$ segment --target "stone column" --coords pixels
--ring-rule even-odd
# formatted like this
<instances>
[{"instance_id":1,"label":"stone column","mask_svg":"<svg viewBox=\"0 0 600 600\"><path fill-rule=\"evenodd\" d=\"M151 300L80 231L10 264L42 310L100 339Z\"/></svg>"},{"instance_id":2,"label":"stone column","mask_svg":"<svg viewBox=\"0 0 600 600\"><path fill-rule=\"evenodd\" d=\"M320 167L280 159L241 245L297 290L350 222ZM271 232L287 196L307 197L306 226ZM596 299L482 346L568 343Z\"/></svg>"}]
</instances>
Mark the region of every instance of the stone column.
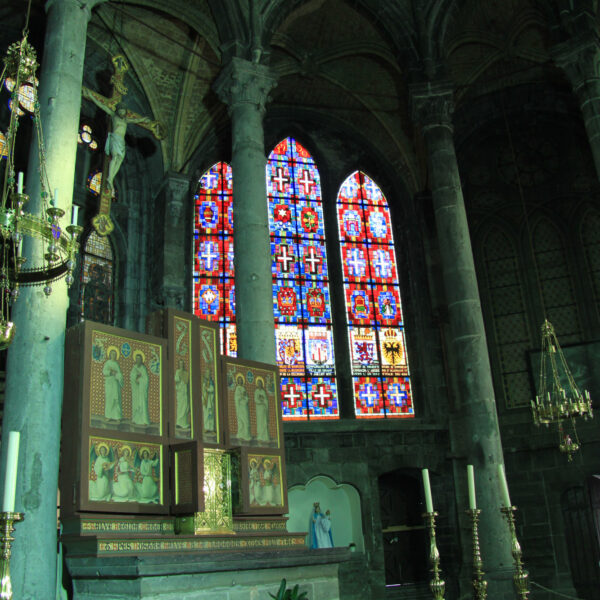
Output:
<instances>
[{"instance_id":1,"label":"stone column","mask_svg":"<svg viewBox=\"0 0 600 600\"><path fill-rule=\"evenodd\" d=\"M579 102L598 177L600 178L600 73L599 69L600 61L600 42L595 34L588 36L583 36L579 39L574 39L556 46L551 50L555 62L565 73L571 84Z\"/></svg>"},{"instance_id":2,"label":"stone column","mask_svg":"<svg viewBox=\"0 0 600 600\"><path fill-rule=\"evenodd\" d=\"M455 465L454 471L456 495L459 500L459 514L462 518L466 507L466 464L474 464L476 471L477 500L481 510L480 534L484 566L489 584L488 598L515 598L509 578L512 564L508 528L500 512L500 489L498 484L497 465L504 463L486 338L467 220L454 145L451 115L453 106L452 93L446 86L423 84L411 89L414 118L422 128L427 149L429 173L451 331L451 340L459 382L457 408L449 419ZM464 561L469 571L470 567L470 531L464 521L461 530Z\"/></svg>"},{"instance_id":3,"label":"stone column","mask_svg":"<svg viewBox=\"0 0 600 600\"><path fill-rule=\"evenodd\" d=\"M13 309L12 318L16 325L16 334L8 356L2 440L6 440L11 429L21 432L16 501L16 510L25 513L25 520L17 525L11 561L11 569L14 597L19 599L54 600L56 591L57 535L57 492L63 387L64 341L66 314L68 303L66 286L64 280L54 284L52 294L46 298L42 287L24 288ZM58 206L65 210L65 221L70 221L81 97L81 90L87 26L94 3L77 0L51 0L46 4L47 18L43 60L40 77L40 103L47 155L47 170L51 189L59 189ZM32 197L27 209L35 212L39 205L40 189L36 145L33 142L27 177L27 193ZM31 247L25 243L25 254L29 256L27 265L32 262ZM1 465L5 470L6 450L3 443Z\"/></svg>"},{"instance_id":4,"label":"stone column","mask_svg":"<svg viewBox=\"0 0 600 600\"><path fill-rule=\"evenodd\" d=\"M215 87L221 99L228 105L232 123L232 151L234 230L236 311L238 349L238 357L275 364L275 350L270 243L266 194L266 160L264 148L263 118L268 94L275 84L275 80L267 67L234 57L221 73Z\"/></svg>"},{"instance_id":5,"label":"stone column","mask_svg":"<svg viewBox=\"0 0 600 600\"><path fill-rule=\"evenodd\" d=\"M161 218L154 221L155 232L152 246L159 252L153 258L155 265L153 271L158 279L153 281L154 292L153 296L156 307L170 307L182 310L189 308L191 302L186 291L190 288L184 284L189 278L186 273L186 253L189 241L188 230L188 216L187 205L189 201L190 177L176 173L167 173L158 194L156 204L160 209Z\"/></svg>"}]
</instances>

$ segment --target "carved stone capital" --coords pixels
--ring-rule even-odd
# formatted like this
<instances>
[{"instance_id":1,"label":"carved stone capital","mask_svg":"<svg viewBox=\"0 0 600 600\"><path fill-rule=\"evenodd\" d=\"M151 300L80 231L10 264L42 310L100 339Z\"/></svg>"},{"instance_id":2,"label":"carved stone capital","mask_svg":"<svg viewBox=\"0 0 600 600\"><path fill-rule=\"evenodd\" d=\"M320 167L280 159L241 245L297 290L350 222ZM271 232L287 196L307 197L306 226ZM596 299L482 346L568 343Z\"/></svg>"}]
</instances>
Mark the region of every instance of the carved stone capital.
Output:
<instances>
[{"instance_id":1,"label":"carved stone capital","mask_svg":"<svg viewBox=\"0 0 600 600\"><path fill-rule=\"evenodd\" d=\"M574 38L557 45L552 48L552 55L555 63L564 71L572 86L578 96L588 83L600 81L600 75L599 71L600 63L600 40L596 34L590 34Z\"/></svg>"},{"instance_id":2,"label":"carved stone capital","mask_svg":"<svg viewBox=\"0 0 600 600\"><path fill-rule=\"evenodd\" d=\"M183 310L184 306L186 292L186 288L182 286L161 286L160 290L152 300L153 308L157 309L162 308L169 307Z\"/></svg>"},{"instance_id":3,"label":"carved stone capital","mask_svg":"<svg viewBox=\"0 0 600 600\"><path fill-rule=\"evenodd\" d=\"M214 89L221 100L228 105L229 111L241 104L248 104L256 106L263 113L271 91L276 84L276 79L269 68L234 56L221 72L214 85Z\"/></svg>"},{"instance_id":4,"label":"carved stone capital","mask_svg":"<svg viewBox=\"0 0 600 600\"><path fill-rule=\"evenodd\" d=\"M189 176L183 175L176 173L168 173L164 179L162 188L165 194L166 214L170 224L173 225L179 221L189 193L191 180Z\"/></svg>"},{"instance_id":5,"label":"carved stone capital","mask_svg":"<svg viewBox=\"0 0 600 600\"><path fill-rule=\"evenodd\" d=\"M452 116L454 108L453 91L449 85L445 83L434 83L427 82L410 86L410 98L413 122L421 126L424 132L431 128L440 127L444 127L452 130Z\"/></svg>"}]
</instances>

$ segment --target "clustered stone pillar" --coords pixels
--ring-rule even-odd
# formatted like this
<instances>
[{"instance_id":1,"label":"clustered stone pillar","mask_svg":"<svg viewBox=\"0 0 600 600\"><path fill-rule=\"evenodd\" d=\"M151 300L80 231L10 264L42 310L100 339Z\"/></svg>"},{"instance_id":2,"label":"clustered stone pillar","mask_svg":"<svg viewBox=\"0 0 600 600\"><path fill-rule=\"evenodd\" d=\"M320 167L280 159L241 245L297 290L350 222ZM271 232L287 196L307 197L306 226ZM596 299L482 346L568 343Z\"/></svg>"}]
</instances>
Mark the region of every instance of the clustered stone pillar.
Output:
<instances>
[{"instance_id":1,"label":"clustered stone pillar","mask_svg":"<svg viewBox=\"0 0 600 600\"><path fill-rule=\"evenodd\" d=\"M221 73L216 83L216 91L229 108L232 124L233 213L235 226L234 233L236 313L238 357L275 364L275 350L270 243L267 210L263 118L268 94L275 84L275 80L267 67L234 57Z\"/></svg>"},{"instance_id":2,"label":"clustered stone pillar","mask_svg":"<svg viewBox=\"0 0 600 600\"><path fill-rule=\"evenodd\" d=\"M508 578L512 563L508 528L499 510L501 505L497 466L504 463L486 338L468 226L454 145L451 115L453 106L452 93L447 87L422 84L412 88L411 93L415 119L422 128L427 149L430 179L451 331L451 341L458 373L460 398L456 401L461 410L450 417L450 429L453 440L460 440L460 446L453 448L467 459L455 471L455 484L458 489L467 488L466 464L474 464L476 471L478 505L481 509L480 534L484 567L489 584L488 598L512 597L511 582ZM469 532L465 532L467 543L462 546L469 548ZM467 554L464 562L471 563Z\"/></svg>"},{"instance_id":3,"label":"clustered stone pillar","mask_svg":"<svg viewBox=\"0 0 600 600\"><path fill-rule=\"evenodd\" d=\"M559 45L553 48L553 57L558 66L563 69L568 78L579 101L582 114L598 177L600 178L600 72L598 68L600 61L600 43L595 33L578 40L572 40Z\"/></svg>"},{"instance_id":4,"label":"clustered stone pillar","mask_svg":"<svg viewBox=\"0 0 600 600\"><path fill-rule=\"evenodd\" d=\"M16 327L16 334L8 355L2 439L7 441L9 430L21 431L21 443L18 468L16 510L25 513L25 520L17 525L11 561L11 571L14 597L24 600L54 600L56 592L57 540L57 493L63 384L65 322L68 303L67 289L64 281L53 284L53 293L47 298L41 287L22 289L20 297L13 308L12 317ZM46 4L47 22L43 61L40 77L40 107L47 154L47 172L52 191L58 188L58 206L66 211L63 223L70 221L75 165L87 27L93 3L79 0L51 0ZM32 197L27 209L33 211L39 206L40 190L36 144L34 141L28 169L26 192ZM6 444L2 446L2 469L5 470ZM25 244L25 252L31 262L31 248Z\"/></svg>"}]
</instances>

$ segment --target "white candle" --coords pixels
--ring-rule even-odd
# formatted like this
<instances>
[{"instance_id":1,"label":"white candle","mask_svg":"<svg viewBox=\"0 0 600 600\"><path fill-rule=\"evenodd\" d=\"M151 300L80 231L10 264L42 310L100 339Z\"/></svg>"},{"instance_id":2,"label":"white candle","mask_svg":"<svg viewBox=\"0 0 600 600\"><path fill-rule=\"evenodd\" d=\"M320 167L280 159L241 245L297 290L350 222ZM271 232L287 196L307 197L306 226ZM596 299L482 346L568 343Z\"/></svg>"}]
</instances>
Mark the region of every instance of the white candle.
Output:
<instances>
[{"instance_id":1,"label":"white candle","mask_svg":"<svg viewBox=\"0 0 600 600\"><path fill-rule=\"evenodd\" d=\"M55 207L57 206L58 193L58 189L54 189L54 195L52 199L51 200L51 205Z\"/></svg>"},{"instance_id":2,"label":"white candle","mask_svg":"<svg viewBox=\"0 0 600 600\"><path fill-rule=\"evenodd\" d=\"M476 510L476 499L475 486L474 469L473 465L467 465L468 482L469 504L469 508L472 510Z\"/></svg>"},{"instance_id":3,"label":"white candle","mask_svg":"<svg viewBox=\"0 0 600 600\"><path fill-rule=\"evenodd\" d=\"M22 194L23 192L23 172L19 172L18 174L17 185L17 192L18 194Z\"/></svg>"},{"instance_id":4,"label":"white candle","mask_svg":"<svg viewBox=\"0 0 600 600\"><path fill-rule=\"evenodd\" d=\"M73 204L72 209L72 218L71 222L73 226L78 224L78 214L79 208L77 205Z\"/></svg>"},{"instance_id":5,"label":"white candle","mask_svg":"<svg viewBox=\"0 0 600 600\"><path fill-rule=\"evenodd\" d=\"M428 469L422 469L422 476L425 495L426 511L428 513L432 513L434 512L432 500L432 496L430 483Z\"/></svg>"},{"instance_id":6,"label":"white candle","mask_svg":"<svg viewBox=\"0 0 600 600\"><path fill-rule=\"evenodd\" d=\"M510 507L512 506L510 498L509 493L508 487L503 464L498 464L498 474L501 488L503 503L504 507Z\"/></svg>"},{"instance_id":7,"label":"white candle","mask_svg":"<svg viewBox=\"0 0 600 600\"><path fill-rule=\"evenodd\" d=\"M20 437L20 433L12 430L9 434L5 476L4 485L4 492L2 510L4 512L14 512L15 505L16 485L18 461Z\"/></svg>"}]
</instances>

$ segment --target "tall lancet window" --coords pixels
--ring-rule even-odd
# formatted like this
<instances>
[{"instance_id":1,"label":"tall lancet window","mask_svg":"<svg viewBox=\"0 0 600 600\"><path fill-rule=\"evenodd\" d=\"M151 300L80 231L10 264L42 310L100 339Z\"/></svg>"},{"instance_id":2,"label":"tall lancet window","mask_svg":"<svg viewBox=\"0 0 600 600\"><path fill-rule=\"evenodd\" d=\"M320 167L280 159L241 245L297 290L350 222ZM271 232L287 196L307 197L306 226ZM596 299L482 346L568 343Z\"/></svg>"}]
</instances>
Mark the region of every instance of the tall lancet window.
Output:
<instances>
[{"instance_id":1,"label":"tall lancet window","mask_svg":"<svg viewBox=\"0 0 600 600\"><path fill-rule=\"evenodd\" d=\"M269 156L267 167L267 188L272 260L273 300L276 334L276 355L280 369L283 418L288 420L331 419L339 417L333 343L326 245L319 173L312 157L304 147L292 138L287 138L279 143Z\"/></svg>"},{"instance_id":2,"label":"tall lancet window","mask_svg":"<svg viewBox=\"0 0 600 600\"><path fill-rule=\"evenodd\" d=\"M363 172L355 172L344 181L338 194L337 209L342 261L355 410L357 418L401 418L414 416L407 355L404 334L404 326L390 215L386 199L378 186Z\"/></svg>"},{"instance_id":3,"label":"tall lancet window","mask_svg":"<svg viewBox=\"0 0 600 600\"><path fill-rule=\"evenodd\" d=\"M113 324L114 257L108 236L100 236L93 230L87 238L84 248L83 261L81 272L80 303L80 315L82 320L87 319L102 323Z\"/></svg>"},{"instance_id":4,"label":"tall lancet window","mask_svg":"<svg viewBox=\"0 0 600 600\"><path fill-rule=\"evenodd\" d=\"M222 353L232 356L236 356L237 348L235 329L235 305L233 243L232 181L232 169L227 163L219 162L212 166L200 179L195 201L193 282L194 288L194 313L204 319L217 322L221 325Z\"/></svg>"}]
</instances>

